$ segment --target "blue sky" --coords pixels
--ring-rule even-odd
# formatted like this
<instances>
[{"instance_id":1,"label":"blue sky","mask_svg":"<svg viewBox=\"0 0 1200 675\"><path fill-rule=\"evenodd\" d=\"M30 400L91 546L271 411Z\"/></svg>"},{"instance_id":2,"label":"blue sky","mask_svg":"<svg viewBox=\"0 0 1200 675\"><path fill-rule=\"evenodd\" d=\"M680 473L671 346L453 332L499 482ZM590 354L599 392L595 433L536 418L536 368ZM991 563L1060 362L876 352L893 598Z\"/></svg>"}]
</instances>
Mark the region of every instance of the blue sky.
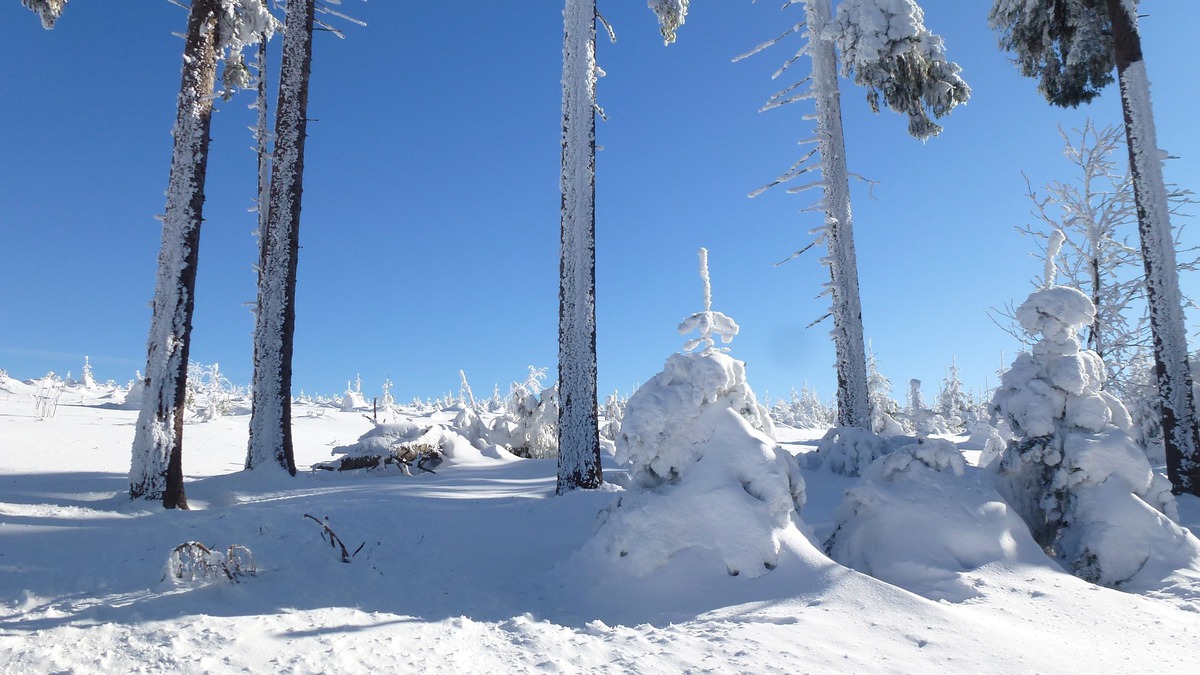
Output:
<instances>
[{"instance_id":1,"label":"blue sky","mask_svg":"<svg viewBox=\"0 0 1200 675\"><path fill-rule=\"evenodd\" d=\"M323 33L316 40L301 235L295 386L308 392L338 393L360 372L368 397L389 377L400 400L457 392L461 368L479 395L523 377L527 365L554 367L556 358L561 9L559 0L436 2L346 0L342 8L370 25L345 27L345 41ZM597 218L600 389L630 393L683 344L676 323L701 307L695 251L709 248L714 306L742 324L732 347L757 391L779 397L807 382L826 398L835 392L828 325L804 329L826 309L818 294L827 274L813 251L778 268L772 264L808 243L819 216L802 212L814 196L773 191L750 201L745 195L785 170L804 152L795 142L812 135L800 105L758 114L768 95L807 72L806 59L775 83L768 76L799 46L794 40L735 64L730 60L802 19L801 9L779 12L780 0L697 1L675 45L665 48L643 0L600 0L600 10L617 30L617 44L600 43L600 101L610 120L599 125ZM79 370L87 353L100 379L129 380L143 367L160 228L180 67L185 11L164 0L118 3L75 0L51 33L15 1L0 5L0 364L19 379ZM984 311L1024 297L1040 267L1014 226L1030 222L1023 170L1035 185L1071 176L1056 128L1120 122L1115 84L1096 103L1077 110L1051 109L998 49L985 19L990 2L925 0L926 25L939 34L973 90L972 100L944 121L944 134L924 144L907 136L903 117L869 112L863 90L841 83L850 167L878 184L854 186L854 209L866 332L901 401L909 378L921 378L932 397L953 354L968 387L981 390L1019 347ZM255 170L248 93L219 104L214 120L194 325L193 360L220 365L236 383L250 380L255 216L251 212ZM1144 0L1142 29L1161 146L1180 158L1167 164L1167 181L1200 188L1200 144L1193 117L1200 108L1193 43L1200 2ZM1195 278L1184 277L1184 291L1200 297Z\"/></svg>"}]
</instances>

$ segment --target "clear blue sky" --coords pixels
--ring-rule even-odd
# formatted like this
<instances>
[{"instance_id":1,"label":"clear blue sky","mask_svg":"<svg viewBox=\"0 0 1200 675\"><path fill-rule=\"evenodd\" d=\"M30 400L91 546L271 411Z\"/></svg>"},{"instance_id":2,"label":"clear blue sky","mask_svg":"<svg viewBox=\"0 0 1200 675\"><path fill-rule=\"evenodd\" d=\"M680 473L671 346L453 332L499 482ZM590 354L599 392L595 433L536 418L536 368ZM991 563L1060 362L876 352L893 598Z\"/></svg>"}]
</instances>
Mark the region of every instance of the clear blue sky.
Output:
<instances>
[{"instance_id":1,"label":"clear blue sky","mask_svg":"<svg viewBox=\"0 0 1200 675\"><path fill-rule=\"evenodd\" d=\"M458 391L458 371L464 368L477 395L520 378L529 364L554 368L556 357L561 0L437 2L347 0L342 8L370 26L345 26L345 41L323 33L316 40L301 236L295 384L308 392L339 393L358 372L370 396L389 375L401 400ZM814 251L779 268L772 264L808 243L819 216L802 212L814 195L772 192L750 201L745 194L787 169L804 152L795 142L812 135L800 106L758 114L765 99L785 83L768 77L799 44L793 41L736 64L732 59L801 19L802 9L779 10L782 0L700 0L674 44L665 48L643 0L600 0L620 40L599 45L600 102L610 117L598 130L598 307L601 392L630 392L683 344L676 323L701 307L695 250L709 248L715 307L742 324L732 354L746 361L752 386L777 398L808 381L826 398L834 393L829 327L803 328L826 311L818 292L827 275ZM153 216L163 209L181 57L185 11L163 0L122 3L73 0L52 33L13 0L0 3L0 366L19 379L79 370L87 353L99 378L125 382L143 367L160 230ZM1011 360L1017 342L994 326L984 310L1024 298L1041 267L1013 226L1029 222L1023 169L1035 185L1070 176L1055 126L1121 120L1115 84L1098 102L1077 111L1050 108L1000 51L985 22L990 1L923 0L927 25L942 36L975 94L944 123L945 133L925 145L907 136L901 115L869 113L863 90L842 82L850 169L877 182L872 197L856 186L854 208L866 332L901 401L909 378L921 378L932 397L953 354L972 389L995 383L1002 352ZM250 380L255 216L251 212L255 172L248 93L219 104L214 124L191 356L204 363L218 362L235 383ZM1199 99L1194 43L1200 3L1184 0L1144 0L1142 29L1162 147L1182 158L1168 163L1168 181L1200 189ZM796 63L787 82L807 72L807 60ZM1195 278L1184 278L1185 293L1200 296Z\"/></svg>"}]
</instances>

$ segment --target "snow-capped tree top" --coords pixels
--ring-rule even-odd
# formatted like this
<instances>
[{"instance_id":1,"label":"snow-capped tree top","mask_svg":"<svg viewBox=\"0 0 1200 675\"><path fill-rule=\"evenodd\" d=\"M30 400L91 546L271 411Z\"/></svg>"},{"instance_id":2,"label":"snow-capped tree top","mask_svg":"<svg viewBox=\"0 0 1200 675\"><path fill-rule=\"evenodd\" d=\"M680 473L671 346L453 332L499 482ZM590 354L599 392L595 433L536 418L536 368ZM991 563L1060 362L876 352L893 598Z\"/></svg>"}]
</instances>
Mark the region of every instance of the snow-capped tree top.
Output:
<instances>
[{"instance_id":1,"label":"snow-capped tree top","mask_svg":"<svg viewBox=\"0 0 1200 675\"><path fill-rule=\"evenodd\" d=\"M881 97L887 107L909 116L909 134L923 140L939 134L942 128L931 120L929 114L940 118L970 98L970 89L960 75L961 69L956 63L946 60L942 39L924 27L922 9L912 0L843 0L839 5L836 17L824 31L836 43L842 55L841 71L844 76L854 75L855 83L868 88L868 101L874 111L878 112Z\"/></svg>"},{"instance_id":2,"label":"snow-capped tree top","mask_svg":"<svg viewBox=\"0 0 1200 675\"><path fill-rule=\"evenodd\" d=\"M243 49L265 39L269 40L282 25L269 11L265 0L220 0L217 28L217 49L226 62L222 80L227 98L236 90L249 87L251 82L250 72L244 63Z\"/></svg>"},{"instance_id":3,"label":"snow-capped tree top","mask_svg":"<svg viewBox=\"0 0 1200 675\"><path fill-rule=\"evenodd\" d=\"M668 45L675 41L676 30L685 23L690 0L648 0L648 5L658 18L661 27L660 29L664 39L664 44Z\"/></svg>"},{"instance_id":4,"label":"snow-capped tree top","mask_svg":"<svg viewBox=\"0 0 1200 675\"><path fill-rule=\"evenodd\" d=\"M726 348L716 348L712 336L717 334L725 344L730 343L740 330L738 325L733 319L722 313L711 311L711 288L707 260L707 250L702 247L699 251L700 272L703 288L703 298L704 310L688 317L679 325L678 330L681 335L685 335L695 330L699 330L699 337L687 341L684 346L684 351L691 351L703 345L705 353L713 351L730 351Z\"/></svg>"},{"instance_id":5,"label":"snow-capped tree top","mask_svg":"<svg viewBox=\"0 0 1200 675\"><path fill-rule=\"evenodd\" d=\"M1112 81L1115 64L1109 18L1106 3L1101 0L1059 0L1055 2L1032 2L1028 0L996 0L988 18L991 27L1000 33L1000 47L1014 53L1016 63L1024 76L1039 79L1038 89L1050 103L1065 107L1074 107L1092 100ZM1125 0L1127 11L1134 5L1133 0Z\"/></svg>"},{"instance_id":6,"label":"snow-capped tree top","mask_svg":"<svg viewBox=\"0 0 1200 675\"><path fill-rule=\"evenodd\" d=\"M1080 327L1090 323L1095 313L1095 308L1091 300L1083 293L1075 288L1063 286L1054 286L1034 291L1017 310L1016 318L1024 329L1034 336L1040 334L1047 340L1058 343L1071 339L1076 339L1076 333Z\"/></svg>"},{"instance_id":7,"label":"snow-capped tree top","mask_svg":"<svg viewBox=\"0 0 1200 675\"><path fill-rule=\"evenodd\" d=\"M42 21L43 27L47 30L52 29L55 22L61 14L68 0L22 0L22 4L39 15Z\"/></svg>"}]
</instances>

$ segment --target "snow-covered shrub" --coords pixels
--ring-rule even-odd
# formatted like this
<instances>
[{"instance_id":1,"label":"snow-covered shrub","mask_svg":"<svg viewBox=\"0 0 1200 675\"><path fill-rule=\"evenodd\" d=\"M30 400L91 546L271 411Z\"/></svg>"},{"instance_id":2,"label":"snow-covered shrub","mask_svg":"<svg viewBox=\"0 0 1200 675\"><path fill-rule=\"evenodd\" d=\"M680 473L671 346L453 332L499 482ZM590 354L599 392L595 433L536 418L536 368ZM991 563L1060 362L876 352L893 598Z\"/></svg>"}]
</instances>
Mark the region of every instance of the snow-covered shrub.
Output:
<instances>
[{"instance_id":1,"label":"snow-covered shrub","mask_svg":"<svg viewBox=\"0 0 1200 675\"><path fill-rule=\"evenodd\" d=\"M626 404L626 400L620 398L620 396L615 392L607 397L601 411L602 422L599 430L601 438L615 442L620 432Z\"/></svg>"},{"instance_id":2,"label":"snow-covered shrub","mask_svg":"<svg viewBox=\"0 0 1200 675\"><path fill-rule=\"evenodd\" d=\"M930 409L926 404L921 391L921 381L917 379L911 379L910 384L908 403L904 416L909 424L917 435L922 437L937 434L946 434L951 433L951 429L946 420L938 413Z\"/></svg>"},{"instance_id":3,"label":"snow-covered shrub","mask_svg":"<svg viewBox=\"0 0 1200 675\"><path fill-rule=\"evenodd\" d=\"M164 571L164 579L169 578L178 583L188 583L207 582L215 579L224 578L233 583L238 583L241 576L256 576L256 567L253 555L249 548L241 545L231 545L223 552L214 551L200 542L190 541L177 546L169 556Z\"/></svg>"},{"instance_id":4,"label":"snow-covered shrub","mask_svg":"<svg viewBox=\"0 0 1200 675\"><path fill-rule=\"evenodd\" d=\"M964 475L967 469L958 448L948 440L927 438L900 447L871 464L862 474L862 480L848 490L835 516L835 530L825 543L826 552L837 562L933 600L962 601L978 595L976 590L962 574L996 561L1016 561L1037 565L1049 564L1017 514L1007 506L993 488L977 474Z\"/></svg>"},{"instance_id":5,"label":"snow-covered shrub","mask_svg":"<svg viewBox=\"0 0 1200 675\"><path fill-rule=\"evenodd\" d=\"M800 524L797 511L805 501L804 482L794 458L773 441L773 425L764 407L759 405L746 380L744 364L714 347L713 333L731 338L735 322L711 310L705 250L701 250L701 271L705 293L704 311L680 326L680 333L700 328L700 338L687 341L689 350L703 345L703 351L670 355L662 371L635 392L628 402L616 447L617 460L631 465L630 490L602 514L603 521L590 545L614 564L640 577L664 566L677 554L688 550L723 567L728 574L757 577L775 568L780 558L784 533Z\"/></svg>"},{"instance_id":6,"label":"snow-covered shrub","mask_svg":"<svg viewBox=\"0 0 1200 675\"><path fill-rule=\"evenodd\" d=\"M335 447L330 453L341 458L335 461L314 465L315 469L336 470L373 469L394 465L406 474L415 461L419 469L431 470L440 464L443 458L454 457L456 453L470 456L478 453L470 441L458 434L440 425L417 425L409 420L390 423L378 424L351 445Z\"/></svg>"},{"instance_id":7,"label":"snow-covered shrub","mask_svg":"<svg viewBox=\"0 0 1200 675\"><path fill-rule=\"evenodd\" d=\"M834 424L835 416L833 408L823 403L814 389L805 384L799 394L793 389L788 401L779 401L770 407L770 416L774 423L802 429L820 429L827 428Z\"/></svg>"},{"instance_id":8,"label":"snow-covered shrub","mask_svg":"<svg viewBox=\"0 0 1200 675\"><path fill-rule=\"evenodd\" d=\"M215 363L210 366L189 360L186 387L185 407L192 413L197 421L210 421L234 412L234 401L244 396L244 391L235 385L220 372L219 364Z\"/></svg>"},{"instance_id":9,"label":"snow-covered shrub","mask_svg":"<svg viewBox=\"0 0 1200 675\"><path fill-rule=\"evenodd\" d=\"M904 427L902 411L899 405L891 396L892 386L889 379L880 372L873 348L870 343L866 363L868 396L871 407L871 430L876 433L887 436L901 435L912 431Z\"/></svg>"},{"instance_id":10,"label":"snow-covered shrub","mask_svg":"<svg viewBox=\"0 0 1200 675\"><path fill-rule=\"evenodd\" d=\"M1078 576L1093 582L1114 587L1139 586L1166 569L1200 566L1200 543L1171 520L1176 517L1174 499L1165 480L1153 472L1143 452L1130 436L1131 421L1122 403L1101 388L1107 374L1099 356L1081 348L1077 331L1092 320L1095 310L1090 298L1072 287L1052 286L1035 291L1015 312L1020 324L1031 336L1041 336L1029 352L1018 355L993 398L993 410L1009 424L1015 436L997 465L997 488L1028 525L1036 541ZM1054 279L1051 261L1046 279Z\"/></svg>"},{"instance_id":11,"label":"snow-covered shrub","mask_svg":"<svg viewBox=\"0 0 1200 675\"><path fill-rule=\"evenodd\" d=\"M361 377L357 376L353 388L348 381L347 388L342 397L341 404L341 410L344 412L351 412L361 410L365 410L369 407L362 392Z\"/></svg>"},{"instance_id":12,"label":"snow-covered shrub","mask_svg":"<svg viewBox=\"0 0 1200 675\"><path fill-rule=\"evenodd\" d=\"M494 434L493 442L508 446L509 451L518 456L530 458L547 458L557 456L558 446L557 428L558 424L557 384L542 390L542 383L545 378L545 368L530 367L528 376L525 381L512 383L511 392L502 415L493 422L492 430Z\"/></svg>"},{"instance_id":13,"label":"snow-covered shrub","mask_svg":"<svg viewBox=\"0 0 1200 675\"><path fill-rule=\"evenodd\" d=\"M66 384L53 372L49 372L46 376L36 381L36 391L31 395L34 405L36 418L40 420L56 416L58 404Z\"/></svg>"},{"instance_id":14,"label":"snow-covered shrub","mask_svg":"<svg viewBox=\"0 0 1200 675\"><path fill-rule=\"evenodd\" d=\"M888 451L887 440L882 436L867 430L854 427L836 427L829 430L817 444L817 450L809 455L809 466L813 469L825 468L834 473L847 476L859 476L869 465Z\"/></svg>"},{"instance_id":15,"label":"snow-covered shrub","mask_svg":"<svg viewBox=\"0 0 1200 675\"><path fill-rule=\"evenodd\" d=\"M638 576L663 567L674 554L693 548L723 563L729 574L756 577L774 568L780 555L779 534L782 529L794 526L793 517L804 501L804 482L793 457L777 446L767 433L769 421L746 382L743 363L717 351L673 355L662 371L631 396L617 444L617 460L632 464L631 489L603 515L605 519L596 536L603 552Z\"/></svg>"}]
</instances>

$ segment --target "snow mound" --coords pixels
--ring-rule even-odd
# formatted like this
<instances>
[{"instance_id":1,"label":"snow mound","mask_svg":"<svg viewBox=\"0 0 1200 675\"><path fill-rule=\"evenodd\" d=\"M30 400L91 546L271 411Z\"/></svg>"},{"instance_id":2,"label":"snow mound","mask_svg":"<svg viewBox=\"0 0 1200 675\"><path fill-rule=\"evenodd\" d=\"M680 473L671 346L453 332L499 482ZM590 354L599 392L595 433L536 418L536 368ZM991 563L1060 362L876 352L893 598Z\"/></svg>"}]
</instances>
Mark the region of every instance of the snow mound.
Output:
<instances>
[{"instance_id":1,"label":"snow mound","mask_svg":"<svg viewBox=\"0 0 1200 675\"><path fill-rule=\"evenodd\" d=\"M617 459L633 462L630 490L601 513L601 525L584 552L605 560L624 573L640 578L665 566L676 556L701 559L709 568L718 565L731 576L759 577L779 564L784 539L803 526L796 512L805 503L804 482L794 458L772 441L770 422L745 381L744 364L712 349L698 354L672 354L661 371L630 398L617 444Z\"/></svg>"},{"instance_id":2,"label":"snow mound","mask_svg":"<svg viewBox=\"0 0 1200 675\"><path fill-rule=\"evenodd\" d=\"M888 452L888 442L886 438L864 429L853 427L838 427L829 430L818 442L816 452L809 457L809 467L813 469L825 468L834 473L857 478L874 461Z\"/></svg>"},{"instance_id":3,"label":"snow mound","mask_svg":"<svg viewBox=\"0 0 1200 675\"><path fill-rule=\"evenodd\" d=\"M861 481L847 492L836 515L836 529L824 546L835 561L930 599L961 602L981 595L969 573L991 563L1006 563L1052 567L1020 518L1000 497L975 468L969 476L960 452L950 441L927 438L921 442L906 445L872 463L863 474Z\"/></svg>"},{"instance_id":4,"label":"snow mound","mask_svg":"<svg viewBox=\"0 0 1200 675\"><path fill-rule=\"evenodd\" d=\"M455 463L485 463L491 461L482 451L461 435L439 424L420 425L408 420L379 424L364 434L353 444L335 447L330 453L341 458L342 463L351 458L380 458L380 467L386 458L400 459L412 455L432 454Z\"/></svg>"}]
</instances>

